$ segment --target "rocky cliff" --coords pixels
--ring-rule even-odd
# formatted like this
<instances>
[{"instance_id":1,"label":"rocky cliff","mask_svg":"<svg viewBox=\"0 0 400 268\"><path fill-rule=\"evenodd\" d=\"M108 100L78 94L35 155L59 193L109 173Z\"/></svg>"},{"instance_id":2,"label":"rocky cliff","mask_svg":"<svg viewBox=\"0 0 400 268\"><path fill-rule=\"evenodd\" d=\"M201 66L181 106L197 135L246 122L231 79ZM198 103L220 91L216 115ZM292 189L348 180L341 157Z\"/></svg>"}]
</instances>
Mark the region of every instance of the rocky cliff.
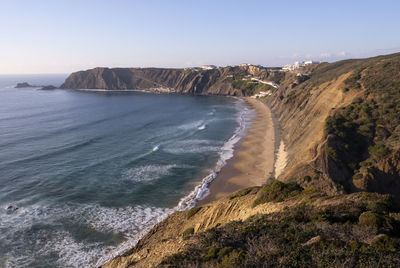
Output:
<instances>
[{"instance_id":1,"label":"rocky cliff","mask_svg":"<svg viewBox=\"0 0 400 268\"><path fill-rule=\"evenodd\" d=\"M60 88L77 89L102 89L115 90L134 89L154 91L160 88L169 89L170 92L189 94L230 95L235 96L241 96L250 94L252 89L250 85L242 82L242 79L249 75L257 77L264 80L272 80L278 83L282 77L282 73L275 70L270 70L254 66L237 66L233 67L227 67L208 70L194 69L174 69L152 68L96 68L89 70L72 73L63 84Z\"/></svg>"}]
</instances>

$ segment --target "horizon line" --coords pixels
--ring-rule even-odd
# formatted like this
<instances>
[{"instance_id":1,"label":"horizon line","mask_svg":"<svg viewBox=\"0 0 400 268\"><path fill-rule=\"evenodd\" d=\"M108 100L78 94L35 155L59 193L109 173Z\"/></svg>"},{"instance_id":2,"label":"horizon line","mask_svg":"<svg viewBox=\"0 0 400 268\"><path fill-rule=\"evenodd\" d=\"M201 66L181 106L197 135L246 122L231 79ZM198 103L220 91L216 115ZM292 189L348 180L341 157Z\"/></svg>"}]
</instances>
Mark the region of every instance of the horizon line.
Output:
<instances>
[{"instance_id":1,"label":"horizon line","mask_svg":"<svg viewBox=\"0 0 400 268\"><path fill-rule=\"evenodd\" d=\"M193 68L210 65L214 65L218 68L222 67L234 66L238 66L239 64L225 65L225 66L213 64L204 64L197 66L175 67L162 67L150 66L122 67L114 66L116 67L103 66L99 66L88 68L84 68L80 69L70 72L56 72L52 73L52 72L29 73L0 73L0 75L67 75L76 72L94 69L97 68L107 68L111 69L122 68L150 68L173 69L178 69ZM400 51L395 51L397 52L392 52L384 53L372 56L358 57L352 57L329 61L330 60L315 60L321 63L330 63L342 61L347 60L353 60L371 58L387 55L393 54L400 53ZM256 66L258 65L267 68L282 68L284 66L268 66L260 64L255 64L242 62L241 64L248 64ZM303 62L308 60L295 60L290 63L298 62Z\"/></svg>"}]
</instances>

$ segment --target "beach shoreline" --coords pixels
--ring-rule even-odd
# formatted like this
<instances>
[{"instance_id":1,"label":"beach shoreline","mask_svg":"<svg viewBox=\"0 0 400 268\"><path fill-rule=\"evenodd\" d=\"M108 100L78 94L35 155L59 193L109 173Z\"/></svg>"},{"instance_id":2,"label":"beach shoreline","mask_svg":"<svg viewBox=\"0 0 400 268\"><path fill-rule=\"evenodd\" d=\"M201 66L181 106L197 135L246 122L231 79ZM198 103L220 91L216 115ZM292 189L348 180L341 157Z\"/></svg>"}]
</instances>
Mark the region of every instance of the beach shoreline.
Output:
<instances>
[{"instance_id":1,"label":"beach shoreline","mask_svg":"<svg viewBox=\"0 0 400 268\"><path fill-rule=\"evenodd\" d=\"M247 133L237 145L234 151L234 156L228 160L225 166L221 170L217 176L210 184L208 188L209 194L202 199L198 201L197 205L203 205L227 196L236 191L246 188L265 184L268 180L274 176L274 167L276 155L280 140L275 120L272 113L267 105L259 100L251 98L243 98L250 107L255 111L256 115Z\"/></svg>"}]
</instances>

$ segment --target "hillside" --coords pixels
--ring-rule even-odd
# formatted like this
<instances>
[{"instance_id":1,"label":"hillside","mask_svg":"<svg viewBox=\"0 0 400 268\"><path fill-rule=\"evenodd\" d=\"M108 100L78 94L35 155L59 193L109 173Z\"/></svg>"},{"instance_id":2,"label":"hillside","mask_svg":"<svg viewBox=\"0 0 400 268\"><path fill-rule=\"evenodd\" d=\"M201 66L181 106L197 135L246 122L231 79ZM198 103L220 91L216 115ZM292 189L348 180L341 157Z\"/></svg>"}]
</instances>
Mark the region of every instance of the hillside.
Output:
<instances>
[{"instance_id":1,"label":"hillside","mask_svg":"<svg viewBox=\"0 0 400 268\"><path fill-rule=\"evenodd\" d=\"M274 181L264 186L242 190L228 197L185 212L176 212L157 225L129 252L110 261L104 267L155 267L251 267L263 265L274 267L339 267L397 267L400 262L399 212L400 198L400 53L366 59L341 61L308 66L295 71L278 74L280 87L271 95L262 99L275 114L279 122L282 139L287 156L283 170ZM193 83L188 91L178 89L183 93L245 95L250 92L236 89L233 82L225 88L220 88L224 80L218 79L219 87L208 84L199 91L193 91ZM217 69L209 77L216 77L222 70Z\"/></svg>"},{"instance_id":2,"label":"hillside","mask_svg":"<svg viewBox=\"0 0 400 268\"><path fill-rule=\"evenodd\" d=\"M393 194L396 201L400 203L400 57L400 53L361 60L349 60L328 64L320 64L311 70L307 70L310 76L308 80L299 82L294 73L288 73L279 89L268 99L268 103L277 116L282 130L282 135L288 154L287 166L278 179L285 181L294 181L306 187L311 186L328 193L347 193L361 191L367 191Z\"/></svg>"},{"instance_id":3,"label":"hillside","mask_svg":"<svg viewBox=\"0 0 400 268\"><path fill-rule=\"evenodd\" d=\"M257 84L242 79L249 75L255 76L263 80L270 80L278 82L283 78L283 73L278 71L270 70L254 66L237 66L233 67L227 67L208 70L190 69L173 69L151 68L98 68L76 72L70 75L60 88L77 89L102 89L115 90L134 89L154 91L160 90L188 94L205 94L238 96L251 95L257 90L264 88L269 88L269 85Z\"/></svg>"},{"instance_id":4,"label":"hillside","mask_svg":"<svg viewBox=\"0 0 400 268\"><path fill-rule=\"evenodd\" d=\"M312 188L303 189L295 184L286 184L276 181L262 188L258 187L240 191L228 197L204 206L181 212L176 212L154 227L132 250L108 262L104 267L239 267L251 267L263 265L270 267L289 267L293 266L310 267L336 267L341 265L374 267L383 266L394 266L400 262L399 245L400 215L393 210L390 196L371 193L363 193L329 196L315 192Z\"/></svg>"}]
</instances>

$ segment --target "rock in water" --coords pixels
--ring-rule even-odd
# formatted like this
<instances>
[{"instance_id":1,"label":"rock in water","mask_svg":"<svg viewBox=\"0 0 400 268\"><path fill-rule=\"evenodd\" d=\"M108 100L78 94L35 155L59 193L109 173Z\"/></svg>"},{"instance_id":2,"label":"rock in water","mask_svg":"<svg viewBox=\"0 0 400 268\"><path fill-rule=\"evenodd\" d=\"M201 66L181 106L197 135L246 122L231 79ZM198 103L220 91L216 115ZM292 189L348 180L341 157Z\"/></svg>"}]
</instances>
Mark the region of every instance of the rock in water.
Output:
<instances>
[{"instance_id":1,"label":"rock in water","mask_svg":"<svg viewBox=\"0 0 400 268\"><path fill-rule=\"evenodd\" d=\"M35 87L26 82L21 82L23 83L16 83L18 84L14 87L17 88L22 88Z\"/></svg>"},{"instance_id":2,"label":"rock in water","mask_svg":"<svg viewBox=\"0 0 400 268\"><path fill-rule=\"evenodd\" d=\"M42 90L53 90L57 88L58 87L56 87L52 85L49 85L45 86L41 87L43 88L39 88Z\"/></svg>"}]
</instances>

